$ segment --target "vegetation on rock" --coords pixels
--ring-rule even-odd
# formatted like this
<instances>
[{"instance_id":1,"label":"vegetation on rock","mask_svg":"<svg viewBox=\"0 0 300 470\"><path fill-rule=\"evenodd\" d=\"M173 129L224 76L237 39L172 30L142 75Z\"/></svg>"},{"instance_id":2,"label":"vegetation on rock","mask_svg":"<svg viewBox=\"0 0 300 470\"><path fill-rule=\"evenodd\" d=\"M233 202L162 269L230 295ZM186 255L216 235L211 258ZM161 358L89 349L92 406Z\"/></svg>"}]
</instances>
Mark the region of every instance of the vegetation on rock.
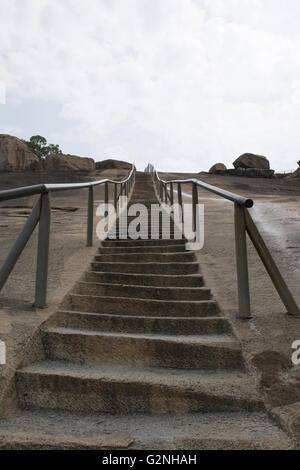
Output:
<instances>
[{"instance_id":1,"label":"vegetation on rock","mask_svg":"<svg viewBox=\"0 0 300 470\"><path fill-rule=\"evenodd\" d=\"M48 143L45 137L39 135L35 135L35 136L30 137L30 141L22 140L28 147L31 152L38 156L39 160L43 160L46 156L50 155L54 155L61 154L62 152L59 146L60 145L52 144L48 144Z\"/></svg>"}]
</instances>

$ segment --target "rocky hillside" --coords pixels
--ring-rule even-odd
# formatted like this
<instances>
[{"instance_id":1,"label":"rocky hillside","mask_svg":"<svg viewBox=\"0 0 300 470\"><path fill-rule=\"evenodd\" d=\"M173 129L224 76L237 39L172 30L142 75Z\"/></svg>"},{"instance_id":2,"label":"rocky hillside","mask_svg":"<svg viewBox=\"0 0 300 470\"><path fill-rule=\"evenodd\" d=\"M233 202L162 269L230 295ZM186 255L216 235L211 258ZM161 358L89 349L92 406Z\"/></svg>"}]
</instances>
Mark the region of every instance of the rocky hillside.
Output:
<instances>
[{"instance_id":1,"label":"rocky hillside","mask_svg":"<svg viewBox=\"0 0 300 470\"><path fill-rule=\"evenodd\" d=\"M71 172L75 171L92 172L96 170L101 173L108 170L131 170L131 163L110 159L96 162L91 158L81 157L79 156L61 153L48 155L45 159L39 161L39 157L29 149L25 142L14 136L4 134L0 134L0 172L19 172L41 170L48 172Z\"/></svg>"},{"instance_id":2,"label":"rocky hillside","mask_svg":"<svg viewBox=\"0 0 300 470\"><path fill-rule=\"evenodd\" d=\"M300 161L298 161L299 168L293 173L292 174L290 177L291 178L295 178L300 179Z\"/></svg>"},{"instance_id":3,"label":"rocky hillside","mask_svg":"<svg viewBox=\"0 0 300 470\"><path fill-rule=\"evenodd\" d=\"M0 134L0 171L6 171L4 172L15 171L22 171L33 170L37 168L39 160L38 157L29 150L26 144L16 137L5 134Z\"/></svg>"},{"instance_id":4,"label":"rocky hillside","mask_svg":"<svg viewBox=\"0 0 300 470\"><path fill-rule=\"evenodd\" d=\"M131 169L132 166L131 163L129 163L124 161L120 161L111 159L107 159L102 161L96 162L96 169L101 171L105 170L118 169Z\"/></svg>"},{"instance_id":5,"label":"rocky hillside","mask_svg":"<svg viewBox=\"0 0 300 470\"><path fill-rule=\"evenodd\" d=\"M91 158L86 158L67 154L55 154L53 155L48 155L45 160L44 165L44 169L47 171L74 171L78 170L83 171L91 171L95 170L95 161Z\"/></svg>"}]
</instances>

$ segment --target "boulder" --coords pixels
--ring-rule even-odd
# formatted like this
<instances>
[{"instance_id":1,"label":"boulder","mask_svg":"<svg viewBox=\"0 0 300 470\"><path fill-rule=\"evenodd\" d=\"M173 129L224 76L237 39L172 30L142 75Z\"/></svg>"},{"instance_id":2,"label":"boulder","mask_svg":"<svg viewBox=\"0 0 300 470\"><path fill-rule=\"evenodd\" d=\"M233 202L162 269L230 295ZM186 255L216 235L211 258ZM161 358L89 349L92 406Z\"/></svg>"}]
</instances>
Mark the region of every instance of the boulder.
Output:
<instances>
[{"instance_id":1,"label":"boulder","mask_svg":"<svg viewBox=\"0 0 300 470\"><path fill-rule=\"evenodd\" d=\"M111 159L107 159L102 161L96 162L96 169L99 170L104 171L102 170L121 169L129 170L132 168L132 164L124 161L120 161Z\"/></svg>"},{"instance_id":2,"label":"boulder","mask_svg":"<svg viewBox=\"0 0 300 470\"><path fill-rule=\"evenodd\" d=\"M226 166L222 163L218 163L214 165L210 168L209 173L213 173L226 171L227 170Z\"/></svg>"},{"instance_id":3,"label":"boulder","mask_svg":"<svg viewBox=\"0 0 300 470\"><path fill-rule=\"evenodd\" d=\"M270 165L269 161L266 157L249 153L245 153L233 162L233 166L237 169L238 168L243 168L247 169L249 168L264 169L268 170L270 169Z\"/></svg>"},{"instance_id":4,"label":"boulder","mask_svg":"<svg viewBox=\"0 0 300 470\"><path fill-rule=\"evenodd\" d=\"M298 161L299 168L294 172L290 175L290 178L300 178L300 161Z\"/></svg>"},{"instance_id":5,"label":"boulder","mask_svg":"<svg viewBox=\"0 0 300 470\"><path fill-rule=\"evenodd\" d=\"M44 164L44 169L47 171L91 171L95 170L95 161L91 158L87 158L66 154L51 154L46 157Z\"/></svg>"},{"instance_id":6,"label":"boulder","mask_svg":"<svg viewBox=\"0 0 300 470\"><path fill-rule=\"evenodd\" d=\"M14 172L21 171L32 170L37 169L39 164L39 160L37 156L29 150L26 144L16 137L10 135L4 134L0 134L0 171Z\"/></svg>"}]
</instances>

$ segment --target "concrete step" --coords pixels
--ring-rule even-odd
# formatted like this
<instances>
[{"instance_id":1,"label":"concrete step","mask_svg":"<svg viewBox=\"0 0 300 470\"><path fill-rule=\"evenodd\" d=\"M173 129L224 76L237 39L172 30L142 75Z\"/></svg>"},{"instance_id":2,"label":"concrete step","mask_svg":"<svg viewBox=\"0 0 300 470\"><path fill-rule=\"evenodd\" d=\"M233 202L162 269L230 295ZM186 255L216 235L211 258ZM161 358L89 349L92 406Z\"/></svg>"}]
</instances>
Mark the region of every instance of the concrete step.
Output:
<instances>
[{"instance_id":1,"label":"concrete step","mask_svg":"<svg viewBox=\"0 0 300 470\"><path fill-rule=\"evenodd\" d=\"M205 287L192 288L170 287L160 287L128 285L106 284L102 283L78 282L75 286L73 292L82 295L100 296L119 297L126 297L144 299L167 300L191 301L198 300L211 300L211 290Z\"/></svg>"},{"instance_id":2,"label":"concrete step","mask_svg":"<svg viewBox=\"0 0 300 470\"><path fill-rule=\"evenodd\" d=\"M197 274L199 271L199 264L195 262L195 263L150 263L137 263L105 262L92 262L92 270L95 271L109 272L124 273L147 274L159 274L178 275L179 272L181 275L192 274Z\"/></svg>"},{"instance_id":3,"label":"concrete step","mask_svg":"<svg viewBox=\"0 0 300 470\"><path fill-rule=\"evenodd\" d=\"M190 275L171 275L141 274L119 273L87 271L84 276L85 281L90 282L94 282L116 284L125 284L166 287L202 287L204 283L203 278L200 274Z\"/></svg>"},{"instance_id":4,"label":"concrete step","mask_svg":"<svg viewBox=\"0 0 300 470\"><path fill-rule=\"evenodd\" d=\"M292 442L263 411L250 412L244 411L197 413L185 415L170 415L126 414L120 415L94 412L90 413L80 413L55 410L25 410L0 421L0 450L118 450L122 451L135 450L238 450L287 450L295 448Z\"/></svg>"},{"instance_id":5,"label":"concrete step","mask_svg":"<svg viewBox=\"0 0 300 470\"><path fill-rule=\"evenodd\" d=\"M182 263L191 262L195 261L195 253L186 251L187 252L167 253L127 253L105 254L100 254L95 256L95 262L110 262L133 263L175 263L177 262Z\"/></svg>"},{"instance_id":6,"label":"concrete step","mask_svg":"<svg viewBox=\"0 0 300 470\"><path fill-rule=\"evenodd\" d=\"M102 241L102 246L107 247L136 247L140 246L144 247L153 246L163 246L170 245L170 241L168 240L106 240ZM185 246L187 240L183 239L179 239L181 240L172 240L172 245L181 245Z\"/></svg>"},{"instance_id":7,"label":"concrete step","mask_svg":"<svg viewBox=\"0 0 300 470\"><path fill-rule=\"evenodd\" d=\"M127 367L120 367L116 368L84 366L63 362L45 361L33 364L18 371L16 379L18 396L22 409L34 408L89 412L102 412L115 414L148 413L155 415L166 415L173 414L184 414L203 411L210 412L241 410L246 411L263 410L263 405L260 399L247 376L233 372L229 373L200 371L181 371L149 369L138 370Z\"/></svg>"},{"instance_id":8,"label":"concrete step","mask_svg":"<svg viewBox=\"0 0 300 470\"><path fill-rule=\"evenodd\" d=\"M177 316L181 317L198 316L213 316L219 313L217 303L213 300L185 301L177 301L145 299L122 297L96 296L73 294L71 292L70 297L72 308L76 310L97 313L105 313L144 316Z\"/></svg>"},{"instance_id":9,"label":"concrete step","mask_svg":"<svg viewBox=\"0 0 300 470\"><path fill-rule=\"evenodd\" d=\"M155 253L177 253L186 251L184 245L174 245L158 246L152 245L154 246L148 246L146 247L142 246L120 247L101 247L97 250L99 254L107 254L128 253L148 253L146 254Z\"/></svg>"},{"instance_id":10,"label":"concrete step","mask_svg":"<svg viewBox=\"0 0 300 470\"><path fill-rule=\"evenodd\" d=\"M120 332L135 333L171 335L198 335L231 334L232 332L230 325L227 319L223 317L201 317L197 318L185 317L156 317L120 315L102 314L69 310L61 310L54 315L46 324L52 326L78 328L107 332Z\"/></svg>"},{"instance_id":11,"label":"concrete step","mask_svg":"<svg viewBox=\"0 0 300 470\"><path fill-rule=\"evenodd\" d=\"M154 194L149 194L149 199L147 198L148 194L147 195L148 191L145 191L144 195L142 194L133 194L128 206L129 207L135 204L141 204L147 207L147 208L151 208L151 205L155 205L159 204L158 200L156 199Z\"/></svg>"},{"instance_id":12,"label":"concrete step","mask_svg":"<svg viewBox=\"0 0 300 470\"><path fill-rule=\"evenodd\" d=\"M69 361L81 364L96 364L116 366L121 365L133 366L138 368L145 367L156 367L180 369L211 369L244 370L244 363L239 344L231 335L174 335L103 332L76 328L49 327L42 332L43 343L48 359Z\"/></svg>"}]
</instances>

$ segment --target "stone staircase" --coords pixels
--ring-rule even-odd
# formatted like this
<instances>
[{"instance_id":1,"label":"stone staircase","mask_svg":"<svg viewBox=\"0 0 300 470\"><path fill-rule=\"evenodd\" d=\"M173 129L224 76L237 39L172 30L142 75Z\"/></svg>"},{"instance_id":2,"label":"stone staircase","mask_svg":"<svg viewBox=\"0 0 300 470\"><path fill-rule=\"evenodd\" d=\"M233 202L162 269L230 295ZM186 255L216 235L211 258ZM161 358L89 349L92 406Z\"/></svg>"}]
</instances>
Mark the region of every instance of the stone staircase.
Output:
<instances>
[{"instance_id":1,"label":"stone staircase","mask_svg":"<svg viewBox=\"0 0 300 470\"><path fill-rule=\"evenodd\" d=\"M293 444L268 416L255 386L254 378L248 373L239 342L235 336L227 319L223 316L205 283L193 252L185 252L185 240L175 240L173 227L170 240L109 240L102 242L91 268L75 286L63 308L42 326L40 333L43 347L43 359L25 366L16 372L16 387L19 409L15 414L0 422L0 449L6 449L253 449L290 449ZM145 203L148 207L157 201L150 175L137 172L136 183L130 203Z\"/></svg>"}]
</instances>

